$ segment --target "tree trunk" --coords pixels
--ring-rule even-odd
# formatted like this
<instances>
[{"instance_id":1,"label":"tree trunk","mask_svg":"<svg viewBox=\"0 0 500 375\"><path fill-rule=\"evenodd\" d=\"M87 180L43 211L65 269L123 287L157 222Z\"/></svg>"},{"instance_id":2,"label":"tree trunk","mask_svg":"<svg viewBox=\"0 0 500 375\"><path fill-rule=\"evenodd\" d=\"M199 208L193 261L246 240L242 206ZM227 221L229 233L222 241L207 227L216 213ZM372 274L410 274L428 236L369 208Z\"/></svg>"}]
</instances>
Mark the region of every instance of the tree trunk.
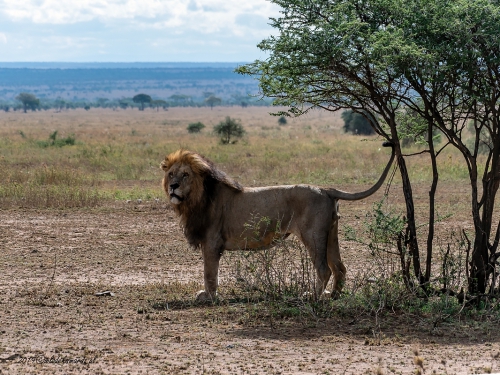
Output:
<instances>
[{"instance_id":1,"label":"tree trunk","mask_svg":"<svg viewBox=\"0 0 500 375\"><path fill-rule=\"evenodd\" d=\"M428 138L429 150L431 159L432 171L433 174L431 187L429 193L429 217L428 222L429 226L427 240L427 253L426 262L425 277L424 279L426 283L429 283L431 275L431 269L433 250L433 242L435 227L435 197L439 176L436 159L436 155L434 147L432 133L433 135L433 123L429 120L428 133Z\"/></svg>"},{"instance_id":2,"label":"tree trunk","mask_svg":"<svg viewBox=\"0 0 500 375\"><path fill-rule=\"evenodd\" d=\"M425 281L422 275L421 268L417 235L416 230L415 215L411 184L405 162L404 158L401 154L399 146L397 151L399 154L397 157L398 167L399 167L403 185L403 191L406 205L408 233L408 246L413 262L414 273L420 285L424 285Z\"/></svg>"},{"instance_id":3,"label":"tree trunk","mask_svg":"<svg viewBox=\"0 0 500 375\"><path fill-rule=\"evenodd\" d=\"M406 204L407 242L410 255L412 257L415 276L421 286L425 284L425 281L421 271L420 257L419 253L418 240L416 230L415 215L412 191L411 183L405 161L401 151L401 147L394 117L389 121L391 132L391 140L394 145L398 167L400 171L403 187L403 192Z\"/></svg>"},{"instance_id":4,"label":"tree trunk","mask_svg":"<svg viewBox=\"0 0 500 375\"><path fill-rule=\"evenodd\" d=\"M487 288L490 275L494 272L495 266L495 262L490 262L490 255L494 258L495 247L490 247L490 240L495 199L499 185L500 171L498 151L498 146L495 146L492 159L492 163L490 171L484 174L483 181L483 194L481 200L482 206L477 201L473 203L473 212L475 235L474 245L471 258L469 281L469 293L474 294L485 294ZM477 178L475 182L476 198L477 196ZM490 254L490 248L493 253Z\"/></svg>"}]
</instances>

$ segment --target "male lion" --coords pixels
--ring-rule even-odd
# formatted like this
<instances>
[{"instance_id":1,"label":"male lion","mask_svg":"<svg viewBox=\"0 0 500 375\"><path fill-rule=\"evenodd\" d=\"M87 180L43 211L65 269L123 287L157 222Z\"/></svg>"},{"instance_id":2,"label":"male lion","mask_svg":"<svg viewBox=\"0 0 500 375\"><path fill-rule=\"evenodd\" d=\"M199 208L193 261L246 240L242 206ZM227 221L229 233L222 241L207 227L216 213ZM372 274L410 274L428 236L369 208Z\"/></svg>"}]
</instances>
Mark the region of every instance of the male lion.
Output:
<instances>
[{"instance_id":1,"label":"male lion","mask_svg":"<svg viewBox=\"0 0 500 375\"><path fill-rule=\"evenodd\" d=\"M166 156L160 167L166 172L162 182L165 191L174 209L179 216L188 241L192 246L201 247L204 261L204 278L205 290L199 292L196 298L200 301L209 301L215 298L218 284L219 261L224 250L253 249L263 249L271 247L276 240L294 234L303 242L310 255L317 273L318 285L316 292L319 296L324 292L332 272L334 276L333 289L336 295L342 290L346 269L341 260L338 239L338 200L358 200L369 196L377 191L383 183L395 156L394 147L389 143L383 144L393 148L391 157L384 171L376 184L364 192L350 193L330 188L324 188L308 185L287 185L251 188L242 186L217 168L211 161L196 153L185 150L179 150ZM254 228L249 228L248 224L256 217L265 217L268 225L262 225L260 236L256 236Z\"/></svg>"}]
</instances>

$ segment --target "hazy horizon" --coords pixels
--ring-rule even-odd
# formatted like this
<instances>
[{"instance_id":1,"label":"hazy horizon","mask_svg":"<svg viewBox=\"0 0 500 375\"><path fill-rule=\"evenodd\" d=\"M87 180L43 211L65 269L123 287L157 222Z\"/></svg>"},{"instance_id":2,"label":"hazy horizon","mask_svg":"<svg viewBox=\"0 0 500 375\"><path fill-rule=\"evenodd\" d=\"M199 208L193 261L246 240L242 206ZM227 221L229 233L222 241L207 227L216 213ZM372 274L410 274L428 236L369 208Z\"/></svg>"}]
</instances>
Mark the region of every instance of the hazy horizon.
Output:
<instances>
[{"instance_id":1,"label":"hazy horizon","mask_svg":"<svg viewBox=\"0 0 500 375\"><path fill-rule=\"evenodd\" d=\"M24 62L20 61L14 62L4 62L0 61L0 68L21 68L38 69L42 68L49 69L62 69L66 68L70 69L93 68L111 68L115 69L126 68L207 68L232 68L240 65L249 63L251 61L237 61L233 62L229 61L216 61L212 62L208 61L203 62L181 61L168 61L146 62L137 61L133 62L107 61L109 62L88 62L82 61L74 62L56 61L52 62L42 61L28 61Z\"/></svg>"}]
</instances>

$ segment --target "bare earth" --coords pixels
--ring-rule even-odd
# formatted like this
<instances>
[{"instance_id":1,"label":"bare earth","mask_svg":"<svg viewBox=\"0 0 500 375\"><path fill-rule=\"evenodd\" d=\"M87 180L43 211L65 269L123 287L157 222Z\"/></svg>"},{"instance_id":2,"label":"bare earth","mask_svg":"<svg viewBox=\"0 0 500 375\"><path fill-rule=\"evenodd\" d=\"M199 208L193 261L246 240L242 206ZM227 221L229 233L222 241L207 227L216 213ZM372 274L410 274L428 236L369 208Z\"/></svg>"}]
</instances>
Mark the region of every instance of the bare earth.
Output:
<instances>
[{"instance_id":1,"label":"bare earth","mask_svg":"<svg viewBox=\"0 0 500 375\"><path fill-rule=\"evenodd\" d=\"M314 324L283 320L248 323L246 307L240 304L224 306L199 306L182 309L152 308L152 301L167 301L170 289L185 285L188 296L194 296L202 281L202 262L199 252L188 248L173 212L162 203L135 204L131 202L95 210L50 210L36 211L16 210L0 211L0 374L7 374L281 374L416 374L415 353L423 360L424 374L463 374L500 372L500 334L498 328L470 323L456 324L451 328L442 325L436 329L417 318L395 316L381 323L382 335L374 341L372 320L317 320ZM341 245L348 272L361 258L356 246L344 241ZM356 212L344 210L343 220L353 220ZM349 205L361 212L368 206L358 202ZM96 292L111 291L115 296L95 296Z\"/></svg>"}]
</instances>

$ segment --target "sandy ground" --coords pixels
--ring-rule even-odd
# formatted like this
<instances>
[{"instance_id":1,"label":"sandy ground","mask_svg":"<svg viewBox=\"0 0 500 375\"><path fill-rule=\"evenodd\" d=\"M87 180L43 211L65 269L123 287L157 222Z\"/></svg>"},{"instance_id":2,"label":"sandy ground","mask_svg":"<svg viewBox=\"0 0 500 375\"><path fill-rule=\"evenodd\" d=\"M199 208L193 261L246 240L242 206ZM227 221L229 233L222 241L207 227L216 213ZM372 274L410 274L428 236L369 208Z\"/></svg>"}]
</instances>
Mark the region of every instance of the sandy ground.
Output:
<instances>
[{"instance_id":1,"label":"sandy ground","mask_svg":"<svg viewBox=\"0 0 500 375\"><path fill-rule=\"evenodd\" d=\"M188 294L193 296L202 281L202 261L199 253L188 248L173 213L162 204L135 204L131 202L95 210L47 210L37 211L15 210L0 211L0 374L341 374L416 374L419 360L423 360L423 374L463 374L500 372L500 334L498 328L466 322L434 329L416 317L394 317L383 322L378 340L373 339L370 319L352 320L319 319L313 324L294 321L252 322L245 318L247 306L237 304L225 306L201 306L182 309L153 309L151 301L168 301L169 289L185 285ZM343 242L343 256L348 269L360 255ZM111 291L114 296L96 296L95 292Z\"/></svg>"}]
</instances>

